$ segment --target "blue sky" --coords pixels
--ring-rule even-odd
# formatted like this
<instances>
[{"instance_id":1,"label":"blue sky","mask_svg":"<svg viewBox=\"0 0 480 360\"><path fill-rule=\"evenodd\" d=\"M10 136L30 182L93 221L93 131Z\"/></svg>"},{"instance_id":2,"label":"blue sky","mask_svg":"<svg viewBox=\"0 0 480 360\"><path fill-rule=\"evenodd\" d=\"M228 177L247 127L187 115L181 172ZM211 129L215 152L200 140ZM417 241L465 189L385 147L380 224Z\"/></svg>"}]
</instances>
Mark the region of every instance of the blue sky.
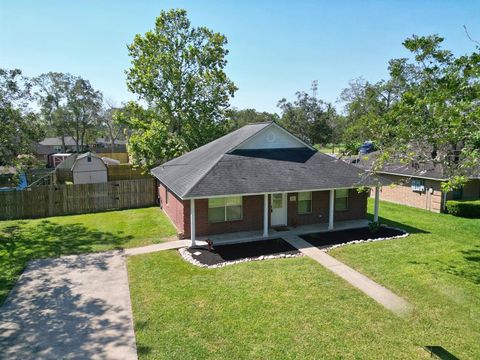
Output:
<instances>
[{"instance_id":1,"label":"blue sky","mask_svg":"<svg viewBox=\"0 0 480 360\"><path fill-rule=\"evenodd\" d=\"M162 9L185 8L194 26L206 26L227 36L229 51L227 73L239 88L231 105L240 108L253 108L264 111L278 111L275 104L282 98L292 99L297 90L309 90L312 79L319 82L318 97L333 103L350 79L361 77L373 82L386 77L388 59L408 56L401 44L404 39L413 34L423 35L437 33L446 38L445 46L458 54L474 51L474 44L466 38L462 25L467 25L472 36L480 40L480 1L279 1L102 1L84 0L42 1L2 0L0 4L0 68L21 68L29 77L50 71L70 72L90 80L94 86L117 104L136 97L127 91L124 72L129 66L126 44L131 42L135 34L144 32L152 28L156 17Z\"/></svg>"}]
</instances>

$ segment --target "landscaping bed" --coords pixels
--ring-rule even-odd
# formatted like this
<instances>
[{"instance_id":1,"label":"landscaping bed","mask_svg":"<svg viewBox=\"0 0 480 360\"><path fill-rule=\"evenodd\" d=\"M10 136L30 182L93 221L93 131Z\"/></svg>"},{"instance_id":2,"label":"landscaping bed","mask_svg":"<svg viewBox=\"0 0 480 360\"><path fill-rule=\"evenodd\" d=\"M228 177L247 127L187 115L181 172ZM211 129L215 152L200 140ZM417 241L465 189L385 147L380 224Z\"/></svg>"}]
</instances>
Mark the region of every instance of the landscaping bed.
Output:
<instances>
[{"instance_id":1,"label":"landscaping bed","mask_svg":"<svg viewBox=\"0 0 480 360\"><path fill-rule=\"evenodd\" d=\"M406 236L405 232L399 229L389 227L381 226L377 232L373 233L371 231L368 227L328 232L315 233L299 236L318 248L323 249L334 247L344 244L367 241L375 241Z\"/></svg>"},{"instance_id":2,"label":"landscaping bed","mask_svg":"<svg viewBox=\"0 0 480 360\"><path fill-rule=\"evenodd\" d=\"M181 249L180 252L185 259L196 265L204 267L218 267L230 264L249 261L275 258L299 256L300 252L281 238L265 240L213 246L210 252L206 246Z\"/></svg>"}]
</instances>

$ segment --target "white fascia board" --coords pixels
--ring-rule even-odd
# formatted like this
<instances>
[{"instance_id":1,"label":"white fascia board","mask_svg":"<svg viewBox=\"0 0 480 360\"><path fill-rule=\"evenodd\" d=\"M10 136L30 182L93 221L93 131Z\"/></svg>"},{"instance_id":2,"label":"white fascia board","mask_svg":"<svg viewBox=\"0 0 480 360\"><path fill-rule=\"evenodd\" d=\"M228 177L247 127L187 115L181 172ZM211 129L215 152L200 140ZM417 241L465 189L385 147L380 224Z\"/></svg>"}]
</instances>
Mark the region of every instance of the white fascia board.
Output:
<instances>
[{"instance_id":1,"label":"white fascia board","mask_svg":"<svg viewBox=\"0 0 480 360\"><path fill-rule=\"evenodd\" d=\"M417 178L430 180L437 181L445 181L448 179L440 178L435 178L419 175L414 175L404 174L391 172L381 171L376 172L379 174L395 175L396 176L411 178Z\"/></svg>"}]
</instances>

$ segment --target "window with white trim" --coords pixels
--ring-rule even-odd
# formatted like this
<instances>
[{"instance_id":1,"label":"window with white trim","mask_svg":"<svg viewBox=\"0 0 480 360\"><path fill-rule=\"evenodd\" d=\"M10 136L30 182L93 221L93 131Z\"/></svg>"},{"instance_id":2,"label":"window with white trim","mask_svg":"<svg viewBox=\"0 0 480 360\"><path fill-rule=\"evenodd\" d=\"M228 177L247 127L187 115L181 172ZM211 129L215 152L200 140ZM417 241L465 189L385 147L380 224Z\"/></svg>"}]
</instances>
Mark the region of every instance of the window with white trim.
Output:
<instances>
[{"instance_id":1,"label":"window with white trim","mask_svg":"<svg viewBox=\"0 0 480 360\"><path fill-rule=\"evenodd\" d=\"M417 192L424 192L425 190L425 183L423 179L413 178L411 180L411 187L412 191Z\"/></svg>"},{"instance_id":2,"label":"window with white trim","mask_svg":"<svg viewBox=\"0 0 480 360\"><path fill-rule=\"evenodd\" d=\"M299 192L298 195L297 208L298 214L308 214L312 212L312 192Z\"/></svg>"},{"instance_id":3,"label":"window with white trim","mask_svg":"<svg viewBox=\"0 0 480 360\"><path fill-rule=\"evenodd\" d=\"M243 198L240 196L231 197L213 198L208 199L208 220L210 223L230 221L241 220L243 217Z\"/></svg>"},{"instance_id":4,"label":"window with white trim","mask_svg":"<svg viewBox=\"0 0 480 360\"><path fill-rule=\"evenodd\" d=\"M349 189L338 189L340 190L335 190L335 211L344 211L348 209L348 199Z\"/></svg>"}]
</instances>

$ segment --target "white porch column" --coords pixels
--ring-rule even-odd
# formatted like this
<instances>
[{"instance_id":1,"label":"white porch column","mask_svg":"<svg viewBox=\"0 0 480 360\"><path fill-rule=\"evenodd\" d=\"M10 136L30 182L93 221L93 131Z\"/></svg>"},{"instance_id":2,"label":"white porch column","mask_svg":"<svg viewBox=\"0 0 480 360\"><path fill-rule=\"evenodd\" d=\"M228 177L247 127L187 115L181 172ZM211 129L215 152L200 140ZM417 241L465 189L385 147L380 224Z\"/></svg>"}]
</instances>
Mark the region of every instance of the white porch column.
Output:
<instances>
[{"instance_id":1,"label":"white porch column","mask_svg":"<svg viewBox=\"0 0 480 360\"><path fill-rule=\"evenodd\" d=\"M269 236L268 233L269 214L269 213L268 194L264 194L264 214L263 233L263 237L265 238Z\"/></svg>"},{"instance_id":2,"label":"white porch column","mask_svg":"<svg viewBox=\"0 0 480 360\"><path fill-rule=\"evenodd\" d=\"M377 186L375 187L375 191L374 210L374 221L377 222L378 222L379 216L379 204L380 192L380 188L381 187Z\"/></svg>"},{"instance_id":3,"label":"white porch column","mask_svg":"<svg viewBox=\"0 0 480 360\"><path fill-rule=\"evenodd\" d=\"M192 199L190 201L190 219L191 241L191 245L192 247L196 245L195 240L195 201L196 200Z\"/></svg>"},{"instance_id":4,"label":"white porch column","mask_svg":"<svg viewBox=\"0 0 480 360\"><path fill-rule=\"evenodd\" d=\"M330 190L329 203L329 223L328 228L329 230L333 230L334 226L334 208L335 194L335 190L331 189L333 190Z\"/></svg>"}]
</instances>

